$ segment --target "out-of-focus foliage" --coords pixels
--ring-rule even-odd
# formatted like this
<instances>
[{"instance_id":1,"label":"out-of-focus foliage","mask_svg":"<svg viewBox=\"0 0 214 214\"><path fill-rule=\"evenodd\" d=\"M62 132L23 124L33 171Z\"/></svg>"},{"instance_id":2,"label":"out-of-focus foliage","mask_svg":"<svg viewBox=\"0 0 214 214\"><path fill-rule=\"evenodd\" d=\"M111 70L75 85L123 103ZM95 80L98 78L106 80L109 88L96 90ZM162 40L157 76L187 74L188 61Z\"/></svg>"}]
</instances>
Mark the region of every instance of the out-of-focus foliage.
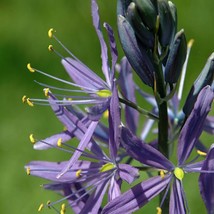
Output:
<instances>
[{"instance_id":1,"label":"out-of-focus foliage","mask_svg":"<svg viewBox=\"0 0 214 214\"><path fill-rule=\"evenodd\" d=\"M53 73L57 76L68 78L65 73L60 63L60 59L52 53L48 52L47 47L52 41L47 36L48 29L53 26L57 31L57 35L66 45L73 52L85 63L94 70L98 72L101 66L99 42L93 28L90 11L90 0L58 0L54 1L48 0L44 1L40 0L24 0L20 1L12 0L1 0L0 5L0 67L1 71L0 86L1 99L0 146L0 153L1 173L0 180L1 184L0 205L0 213L37 213L37 208L40 202L44 202L49 199L56 200L57 196L42 189L40 185L46 181L27 176L24 170L24 165L31 160L54 160L55 154L63 159L65 154L61 152L41 151L34 151L28 139L29 134L33 132L37 138L43 138L63 129L48 107L42 107L38 106L31 108L21 103L21 97L25 94L31 97L43 97L42 87L33 82L34 78L40 81L47 82L42 76L30 74L26 68L26 65L29 61L34 66L48 72ZM214 49L214 30L213 25L214 17L213 13L214 9L214 4L213 0L200 1L201 0L191 0L181 1L177 0L173 2L177 5L178 11L178 29L184 28L186 33L187 39L194 38L195 42L192 51L188 68L187 80L185 83L185 95L187 95L192 83L203 67L207 58ZM116 0L97 0L100 7L102 21L108 22L116 31ZM193 183L198 181L189 179L189 183L184 184L187 188L191 186L192 191L187 192L188 197L192 213L197 212L197 206L203 206L201 201L196 201L194 189ZM52 211L45 210L45 213L54 213ZM62 50L56 45L56 50ZM148 205L144 210L149 210ZM123 53L120 49L120 57ZM151 213L156 212L152 209Z\"/></svg>"}]
</instances>

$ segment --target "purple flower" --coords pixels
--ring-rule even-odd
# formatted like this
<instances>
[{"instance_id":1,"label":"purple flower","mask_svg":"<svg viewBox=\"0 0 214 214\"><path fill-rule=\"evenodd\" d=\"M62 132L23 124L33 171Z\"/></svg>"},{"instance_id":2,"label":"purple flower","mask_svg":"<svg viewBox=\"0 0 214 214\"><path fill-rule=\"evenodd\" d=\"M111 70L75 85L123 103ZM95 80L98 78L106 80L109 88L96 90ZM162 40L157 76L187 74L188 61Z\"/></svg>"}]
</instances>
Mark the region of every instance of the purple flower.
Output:
<instances>
[{"instance_id":1,"label":"purple flower","mask_svg":"<svg viewBox=\"0 0 214 214\"><path fill-rule=\"evenodd\" d=\"M55 182L44 186L45 188L59 192L65 197L62 200L68 199L70 205L73 209L75 213L97 213L101 210L101 205L104 195L108 191L109 202L121 194L120 192L122 180L124 180L129 183L133 182L138 176L138 170L127 164L120 163L122 156L118 155L118 152L120 141L119 137L121 128L119 105L117 94L114 88L109 111L109 128L110 132L109 139L109 158L97 144L96 150L91 150L91 154L81 151L82 155L95 161L79 160L75 161L69 169L68 165L70 166L70 161L61 162L55 163L57 162L36 161L30 162L26 167L29 174L47 179L53 182ZM67 169L65 174L59 177L58 174L66 168ZM48 206L53 206L55 202L48 204ZM80 128L76 127L76 131ZM80 152L80 149L76 150Z\"/></svg>"},{"instance_id":2,"label":"purple flower","mask_svg":"<svg viewBox=\"0 0 214 214\"><path fill-rule=\"evenodd\" d=\"M93 23L100 42L101 48L102 70L105 77L105 81L101 79L98 75L91 70L71 53L68 51L73 58L62 58L62 63L74 83L62 80L33 68L28 64L28 69L33 72L36 71L57 80L76 87L78 87L82 90L69 90L67 91L86 93L88 96L68 96L69 100L66 96L61 95L65 99L59 100L56 95L46 88L44 93L49 97L48 101L54 112L58 118L65 126L66 130L36 143L34 147L36 149L46 149L56 145L59 139L62 143L69 140L75 136L80 140L77 150L74 153L67 165L58 176L59 177L65 174L70 167L77 161L83 151L87 148L92 151L97 149L99 154L103 154L102 153L93 141L90 142L101 117L105 111L112 109L111 104L115 105L113 102L116 95L115 82L115 67L118 55L117 52L116 45L112 29L106 22L104 25L108 33L112 62L110 67L109 64L107 47L100 27L100 20L96 0L91 0ZM91 107L87 107L88 114L79 121L77 116L73 113L69 111L69 105L81 104L94 105ZM35 99L26 100L32 104L35 103L47 102L47 100ZM61 44L62 44L53 33L53 28L49 32L49 36L54 38ZM58 52L55 51L52 46L48 48L54 51L61 56ZM50 88L61 90L63 89L50 86ZM41 85L48 86L48 85L40 83ZM66 50L66 48L62 45Z\"/></svg>"},{"instance_id":3,"label":"purple flower","mask_svg":"<svg viewBox=\"0 0 214 214\"><path fill-rule=\"evenodd\" d=\"M214 179L213 160L213 149L210 150L205 161L186 164L186 161L190 155L203 129L203 125L208 113L209 113L214 96L214 91L208 86L203 88L199 95L194 107L190 115L184 125L179 136L178 143L177 158L178 156L178 165L176 166L169 161L165 156L149 145L143 142L130 132L127 128L123 127L121 135L123 147L131 157L148 166L155 168L160 171L160 176L153 177L138 184L112 201L104 207L103 213L109 213L113 214L127 212L125 213L130 213L138 209L150 201L154 197L164 190L168 191L171 182L173 182L170 198L170 205L169 209L170 213L186 213L187 209L185 194L183 189L182 182L185 173L192 172L198 172L202 173L200 177L200 186L203 199L204 200L209 213L212 213L213 205L213 195L210 194L213 189L213 184L210 191L206 191L210 183ZM163 203L163 200L160 205Z\"/></svg>"}]
</instances>

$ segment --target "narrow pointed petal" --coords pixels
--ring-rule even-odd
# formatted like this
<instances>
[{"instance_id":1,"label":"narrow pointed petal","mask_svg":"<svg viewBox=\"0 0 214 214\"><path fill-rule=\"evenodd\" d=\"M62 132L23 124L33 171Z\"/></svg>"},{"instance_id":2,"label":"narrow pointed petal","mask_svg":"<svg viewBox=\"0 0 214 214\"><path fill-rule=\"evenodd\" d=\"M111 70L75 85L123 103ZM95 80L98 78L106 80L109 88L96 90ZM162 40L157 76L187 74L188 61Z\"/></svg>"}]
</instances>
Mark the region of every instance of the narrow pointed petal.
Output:
<instances>
[{"instance_id":1,"label":"narrow pointed petal","mask_svg":"<svg viewBox=\"0 0 214 214\"><path fill-rule=\"evenodd\" d=\"M198 97L194 107L190 115L186 121L181 131L178 142L178 149L177 154L179 162L179 165L181 165L186 161L190 154L203 130L203 128L204 122L208 114L211 109L211 105L213 101L214 97L214 93L210 86L205 86L207 87L203 88Z\"/></svg>"},{"instance_id":2,"label":"narrow pointed petal","mask_svg":"<svg viewBox=\"0 0 214 214\"><path fill-rule=\"evenodd\" d=\"M58 140L61 139L61 142L64 143L68 141L69 140L74 137L73 133L70 132L66 130L67 131L64 131L60 133L53 135L52 136L45 139L39 141L34 144L33 148L37 150L43 150L51 148L58 146L57 145Z\"/></svg>"},{"instance_id":3,"label":"narrow pointed petal","mask_svg":"<svg viewBox=\"0 0 214 214\"><path fill-rule=\"evenodd\" d=\"M69 132L73 133L79 140L81 140L87 131L88 129L82 121L75 115L69 111L61 105L58 105L56 101L57 100L54 95L50 92L49 91L49 95L48 99L51 107L57 117L62 124L67 128ZM92 138L91 140L88 144L88 149L98 156L98 157L102 157L104 156L102 151L101 149Z\"/></svg>"},{"instance_id":4,"label":"narrow pointed petal","mask_svg":"<svg viewBox=\"0 0 214 214\"><path fill-rule=\"evenodd\" d=\"M108 178L107 180L103 182L97 186L95 191L91 194L86 203L84 207L81 211L80 214L93 213L101 213L99 212L101 205L102 201L108 185L109 183Z\"/></svg>"},{"instance_id":5,"label":"narrow pointed petal","mask_svg":"<svg viewBox=\"0 0 214 214\"><path fill-rule=\"evenodd\" d=\"M117 180L116 181L115 177L112 177L110 181L110 184L108 194L108 201L111 201L117 197L121 195L121 185L122 181L121 179Z\"/></svg>"},{"instance_id":6,"label":"narrow pointed petal","mask_svg":"<svg viewBox=\"0 0 214 214\"><path fill-rule=\"evenodd\" d=\"M131 67L127 59L127 58L124 57L121 61L120 72L119 70L120 73L118 81L119 87L120 85L122 95L128 100L133 101L131 102L136 103L135 89L135 85L133 80L133 76L132 72ZM134 133L136 133L137 128L138 124L139 114L136 110L126 105L125 106L125 112L126 124L129 129Z\"/></svg>"},{"instance_id":7,"label":"narrow pointed petal","mask_svg":"<svg viewBox=\"0 0 214 214\"><path fill-rule=\"evenodd\" d=\"M51 181L58 182L70 182L74 181L78 179L78 181L82 181L85 179L81 178L81 179L76 176L76 172L79 170L86 170L95 172L95 170L99 171L101 165L99 163L95 163L87 161L84 161L80 160L82 161L78 161L72 166L72 170L68 171L65 175L58 179L56 178L63 168L67 166L68 162L67 161L61 162L57 162L37 161L33 161L29 163L25 166L26 170L28 167L30 170L30 175L31 175L43 178Z\"/></svg>"},{"instance_id":8,"label":"narrow pointed petal","mask_svg":"<svg viewBox=\"0 0 214 214\"><path fill-rule=\"evenodd\" d=\"M118 171L120 178L124 180L130 184L131 183L139 177L139 173L138 169L135 168L130 165L126 164L119 164L118 169L119 167Z\"/></svg>"},{"instance_id":9,"label":"narrow pointed petal","mask_svg":"<svg viewBox=\"0 0 214 214\"><path fill-rule=\"evenodd\" d=\"M166 188L166 187L169 183L171 179L171 175L166 175L163 179L159 176L155 177L153 177L136 185L129 190L113 200L113 201L109 202L104 208L102 212L102 214L116 214L127 213L131 213L135 211L146 204L153 198Z\"/></svg>"},{"instance_id":10,"label":"narrow pointed petal","mask_svg":"<svg viewBox=\"0 0 214 214\"><path fill-rule=\"evenodd\" d=\"M214 134L214 116L208 116L205 121L204 126L204 131L205 131L211 134Z\"/></svg>"},{"instance_id":11,"label":"narrow pointed petal","mask_svg":"<svg viewBox=\"0 0 214 214\"><path fill-rule=\"evenodd\" d=\"M59 178L65 174L77 160L78 160L82 153L81 151L85 151L84 150L87 146L90 141L96 127L98 123L98 121L94 121L96 122L92 122L88 128L86 132L80 142L77 148L80 150L76 150L71 158L68 163L66 167L65 166L63 170L62 168L62 171L58 174L57 178Z\"/></svg>"},{"instance_id":12,"label":"narrow pointed petal","mask_svg":"<svg viewBox=\"0 0 214 214\"><path fill-rule=\"evenodd\" d=\"M110 82L109 70L108 59L107 47L105 42L104 39L102 32L100 28L100 20L99 16L98 7L96 0L91 0L92 14L93 20L93 24L94 26L99 39L101 47L101 52L102 66L102 70L105 76L107 82L109 86L111 85Z\"/></svg>"},{"instance_id":13,"label":"narrow pointed petal","mask_svg":"<svg viewBox=\"0 0 214 214\"><path fill-rule=\"evenodd\" d=\"M200 192L203 200L206 206L207 210L207 211L209 214L213 214L214 212L214 143L211 147L210 151L209 151L202 167L202 170L212 171L212 173L201 173L199 178L199 182Z\"/></svg>"},{"instance_id":14,"label":"narrow pointed petal","mask_svg":"<svg viewBox=\"0 0 214 214\"><path fill-rule=\"evenodd\" d=\"M96 90L105 88L106 86L105 82L96 74L87 67L82 63L70 58L65 58L67 59L63 59L61 62L67 72L73 81L81 87L81 86L88 87L88 88Z\"/></svg>"},{"instance_id":15,"label":"narrow pointed petal","mask_svg":"<svg viewBox=\"0 0 214 214\"><path fill-rule=\"evenodd\" d=\"M118 149L120 144L121 127L120 108L118 96L118 94L115 82L113 84L113 93L110 101L109 112L109 149L110 155L112 160L116 160L117 154Z\"/></svg>"},{"instance_id":16,"label":"narrow pointed petal","mask_svg":"<svg viewBox=\"0 0 214 214\"><path fill-rule=\"evenodd\" d=\"M115 72L115 68L118 57L118 53L115 39L113 30L109 24L105 23L104 22L104 27L105 27L108 33L109 40L111 53L112 62L111 73L111 74L110 78L112 83L113 81Z\"/></svg>"},{"instance_id":17,"label":"narrow pointed petal","mask_svg":"<svg viewBox=\"0 0 214 214\"><path fill-rule=\"evenodd\" d=\"M181 181L180 181L177 178L173 183L173 184L170 197L170 202L169 213L172 214L183 214L187 213L187 211L185 205L185 197L184 192Z\"/></svg>"},{"instance_id":18,"label":"narrow pointed petal","mask_svg":"<svg viewBox=\"0 0 214 214\"><path fill-rule=\"evenodd\" d=\"M151 146L143 142L129 131L127 128L123 127L122 126L122 131L121 135L122 141L122 145L125 149L128 154L133 158L139 161L144 164L160 169L164 169L168 171L172 170L174 167L172 163L162 154L157 150Z\"/></svg>"}]
</instances>

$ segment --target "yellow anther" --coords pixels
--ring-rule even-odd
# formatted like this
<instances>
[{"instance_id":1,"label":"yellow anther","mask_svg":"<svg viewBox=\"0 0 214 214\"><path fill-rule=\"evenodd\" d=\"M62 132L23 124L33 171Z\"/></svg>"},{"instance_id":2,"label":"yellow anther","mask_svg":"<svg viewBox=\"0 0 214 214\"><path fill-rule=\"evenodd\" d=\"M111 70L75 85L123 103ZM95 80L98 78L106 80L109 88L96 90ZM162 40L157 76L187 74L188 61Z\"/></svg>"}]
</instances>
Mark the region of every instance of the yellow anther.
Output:
<instances>
[{"instance_id":1,"label":"yellow anther","mask_svg":"<svg viewBox=\"0 0 214 214\"><path fill-rule=\"evenodd\" d=\"M46 203L46 205L50 208L51 201L49 199Z\"/></svg>"},{"instance_id":2,"label":"yellow anther","mask_svg":"<svg viewBox=\"0 0 214 214\"><path fill-rule=\"evenodd\" d=\"M81 174L82 170L78 169L80 170L76 171L76 176L77 178L81 177Z\"/></svg>"},{"instance_id":3,"label":"yellow anther","mask_svg":"<svg viewBox=\"0 0 214 214\"><path fill-rule=\"evenodd\" d=\"M53 45L49 45L48 48L49 51L53 51Z\"/></svg>"},{"instance_id":4,"label":"yellow anther","mask_svg":"<svg viewBox=\"0 0 214 214\"><path fill-rule=\"evenodd\" d=\"M30 134L29 138L31 143L34 144L36 141L33 135L34 134Z\"/></svg>"},{"instance_id":5,"label":"yellow anther","mask_svg":"<svg viewBox=\"0 0 214 214\"><path fill-rule=\"evenodd\" d=\"M183 169L182 169L178 167L177 166L174 170L174 174L177 179L182 180L184 176L184 172Z\"/></svg>"},{"instance_id":6,"label":"yellow anther","mask_svg":"<svg viewBox=\"0 0 214 214\"><path fill-rule=\"evenodd\" d=\"M35 72L35 69L32 68L29 62L27 65L27 69L31 72Z\"/></svg>"},{"instance_id":7,"label":"yellow anther","mask_svg":"<svg viewBox=\"0 0 214 214\"><path fill-rule=\"evenodd\" d=\"M106 120L109 116L109 113L107 109L103 114L103 116Z\"/></svg>"},{"instance_id":8,"label":"yellow anther","mask_svg":"<svg viewBox=\"0 0 214 214\"><path fill-rule=\"evenodd\" d=\"M110 97L112 94L113 93L109 90L107 89L104 89L97 91L96 94L101 97L106 98Z\"/></svg>"},{"instance_id":9,"label":"yellow anther","mask_svg":"<svg viewBox=\"0 0 214 214\"><path fill-rule=\"evenodd\" d=\"M160 177L163 179L165 176L165 174L164 170L161 170L160 173Z\"/></svg>"},{"instance_id":10,"label":"yellow anther","mask_svg":"<svg viewBox=\"0 0 214 214\"><path fill-rule=\"evenodd\" d=\"M64 214L66 210L66 206L64 202L61 206L60 214Z\"/></svg>"},{"instance_id":11,"label":"yellow anther","mask_svg":"<svg viewBox=\"0 0 214 214\"><path fill-rule=\"evenodd\" d=\"M22 98L22 102L25 103L27 99L26 95L25 94Z\"/></svg>"},{"instance_id":12,"label":"yellow anther","mask_svg":"<svg viewBox=\"0 0 214 214\"><path fill-rule=\"evenodd\" d=\"M49 29L48 33L48 37L51 38L53 37L53 33L56 31L52 28L50 29Z\"/></svg>"},{"instance_id":13,"label":"yellow anther","mask_svg":"<svg viewBox=\"0 0 214 214\"><path fill-rule=\"evenodd\" d=\"M44 88L43 90L46 97L50 96L49 95L49 91L50 92L49 88Z\"/></svg>"},{"instance_id":14,"label":"yellow anther","mask_svg":"<svg viewBox=\"0 0 214 214\"><path fill-rule=\"evenodd\" d=\"M114 164L109 162L109 163L104 164L100 169L100 172L105 172L110 170L116 167L115 166Z\"/></svg>"},{"instance_id":15,"label":"yellow anther","mask_svg":"<svg viewBox=\"0 0 214 214\"><path fill-rule=\"evenodd\" d=\"M30 175L30 171L31 171L29 166L28 168L27 166L26 171L27 175Z\"/></svg>"},{"instance_id":16,"label":"yellow anther","mask_svg":"<svg viewBox=\"0 0 214 214\"><path fill-rule=\"evenodd\" d=\"M30 98L27 98L26 101L29 106L33 107L34 105L32 101L31 102Z\"/></svg>"},{"instance_id":17,"label":"yellow anther","mask_svg":"<svg viewBox=\"0 0 214 214\"><path fill-rule=\"evenodd\" d=\"M159 207L157 207L156 210L157 210L157 214L162 214L162 209Z\"/></svg>"},{"instance_id":18,"label":"yellow anther","mask_svg":"<svg viewBox=\"0 0 214 214\"><path fill-rule=\"evenodd\" d=\"M194 42L194 39L190 39L192 40L189 40L188 45L187 43L188 48L191 48Z\"/></svg>"},{"instance_id":19,"label":"yellow anther","mask_svg":"<svg viewBox=\"0 0 214 214\"><path fill-rule=\"evenodd\" d=\"M62 146L62 138L59 138L57 142L57 146L60 147Z\"/></svg>"},{"instance_id":20,"label":"yellow anther","mask_svg":"<svg viewBox=\"0 0 214 214\"><path fill-rule=\"evenodd\" d=\"M44 207L44 204L43 203L41 204L40 205L38 209L39 213Z\"/></svg>"},{"instance_id":21,"label":"yellow anther","mask_svg":"<svg viewBox=\"0 0 214 214\"><path fill-rule=\"evenodd\" d=\"M197 153L202 156L206 156L208 154L205 152L203 152L199 150L197 150Z\"/></svg>"}]
</instances>

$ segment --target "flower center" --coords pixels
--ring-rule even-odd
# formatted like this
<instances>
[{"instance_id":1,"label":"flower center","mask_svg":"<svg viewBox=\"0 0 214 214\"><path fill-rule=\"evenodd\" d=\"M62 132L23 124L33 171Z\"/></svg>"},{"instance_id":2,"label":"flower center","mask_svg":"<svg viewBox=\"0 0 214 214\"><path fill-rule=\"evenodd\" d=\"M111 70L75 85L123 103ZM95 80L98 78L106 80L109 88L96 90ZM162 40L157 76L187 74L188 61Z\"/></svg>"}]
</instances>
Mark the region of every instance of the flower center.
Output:
<instances>
[{"instance_id":1,"label":"flower center","mask_svg":"<svg viewBox=\"0 0 214 214\"><path fill-rule=\"evenodd\" d=\"M105 172L110 170L116 167L115 166L113 163L108 163L104 164L100 169L100 172Z\"/></svg>"},{"instance_id":2,"label":"flower center","mask_svg":"<svg viewBox=\"0 0 214 214\"><path fill-rule=\"evenodd\" d=\"M184 172L183 169L182 169L178 167L177 166L174 170L174 174L177 179L182 180L184 176Z\"/></svg>"},{"instance_id":3,"label":"flower center","mask_svg":"<svg viewBox=\"0 0 214 214\"><path fill-rule=\"evenodd\" d=\"M107 98L111 96L112 94L113 93L109 90L107 89L103 89L98 91L97 90L96 94L101 97L103 98Z\"/></svg>"}]
</instances>

